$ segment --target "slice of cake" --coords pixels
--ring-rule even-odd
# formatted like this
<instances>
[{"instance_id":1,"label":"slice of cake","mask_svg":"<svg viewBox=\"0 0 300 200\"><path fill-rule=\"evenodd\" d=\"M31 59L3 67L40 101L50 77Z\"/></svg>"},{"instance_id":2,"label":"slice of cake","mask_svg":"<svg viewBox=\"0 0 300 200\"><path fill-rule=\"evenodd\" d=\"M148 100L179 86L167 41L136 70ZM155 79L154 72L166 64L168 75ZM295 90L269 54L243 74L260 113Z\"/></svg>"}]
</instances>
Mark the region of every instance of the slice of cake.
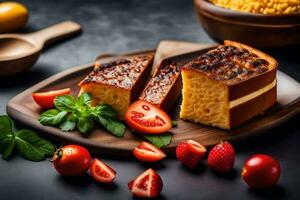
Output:
<instances>
[{"instance_id":1,"label":"slice of cake","mask_svg":"<svg viewBox=\"0 0 300 200\"><path fill-rule=\"evenodd\" d=\"M180 117L185 120L221 128L224 129L230 129L261 113L276 103L276 69L278 64L275 59L262 52L248 46L232 41L225 41L225 43L186 64L182 69L183 89L183 101L181 106Z\"/></svg>"},{"instance_id":2,"label":"slice of cake","mask_svg":"<svg viewBox=\"0 0 300 200\"><path fill-rule=\"evenodd\" d=\"M164 60L157 69L155 73L146 86L142 93L140 97L141 100L144 100L161 108L167 111L172 107L178 98L181 94L182 84L180 73L180 69L178 65L170 60Z\"/></svg>"},{"instance_id":3,"label":"slice of cake","mask_svg":"<svg viewBox=\"0 0 300 200\"><path fill-rule=\"evenodd\" d=\"M89 92L92 96L92 105L97 105L103 103L111 105L116 111L120 119L124 119L124 115L127 109L132 102L138 98L140 94L146 83L148 76L150 75L153 58L153 54L145 54L124 59L120 59L115 61L97 66L95 68L79 85L81 88L80 93L85 92Z\"/></svg>"}]
</instances>

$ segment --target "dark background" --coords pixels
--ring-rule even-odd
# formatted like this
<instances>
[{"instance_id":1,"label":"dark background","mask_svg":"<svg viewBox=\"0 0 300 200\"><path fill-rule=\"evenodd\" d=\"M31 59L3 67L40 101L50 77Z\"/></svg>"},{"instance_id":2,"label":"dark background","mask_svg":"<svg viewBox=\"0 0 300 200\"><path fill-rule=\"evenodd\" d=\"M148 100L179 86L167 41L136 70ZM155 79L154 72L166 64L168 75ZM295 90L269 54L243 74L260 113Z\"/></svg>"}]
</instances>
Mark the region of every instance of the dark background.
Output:
<instances>
[{"instance_id":1,"label":"dark background","mask_svg":"<svg viewBox=\"0 0 300 200\"><path fill-rule=\"evenodd\" d=\"M24 32L34 31L55 23L65 20L74 20L82 25L83 33L79 36L46 49L35 66L29 71L16 76L0 79L0 114L5 114L5 107L10 98L41 80L65 69L92 61L100 54L106 52L121 52L155 48L158 42L163 39L180 39L196 42L213 43L198 23L193 8L192 1L151 0L147 1L128 1L56 0L23 0L22 3L29 7L31 16L27 27ZM225 176L217 175L207 168L205 163L199 166L198 170L190 171L181 166L175 159L170 158L157 165L152 165L161 176L164 182L164 188L160 198L165 199L257 199L300 199L299 182L300 173L299 162L300 139L299 114L287 123L264 134L234 145L236 149L236 158L235 171ZM127 182L149 167L136 161L123 158L111 158L103 155L99 156L119 173L114 185L106 186L95 183L88 176L78 179L67 179L58 175L49 161L37 162L29 162L16 154L11 160L7 161L0 159L0 200L25 199L37 200L56 199L133 199L127 187ZM249 190L240 177L240 172L246 158L256 153L267 153L279 159L282 166L282 176L278 186L268 190L258 191ZM300 66L298 48L291 50L271 50L268 52L280 61L280 69L300 82Z\"/></svg>"}]
</instances>

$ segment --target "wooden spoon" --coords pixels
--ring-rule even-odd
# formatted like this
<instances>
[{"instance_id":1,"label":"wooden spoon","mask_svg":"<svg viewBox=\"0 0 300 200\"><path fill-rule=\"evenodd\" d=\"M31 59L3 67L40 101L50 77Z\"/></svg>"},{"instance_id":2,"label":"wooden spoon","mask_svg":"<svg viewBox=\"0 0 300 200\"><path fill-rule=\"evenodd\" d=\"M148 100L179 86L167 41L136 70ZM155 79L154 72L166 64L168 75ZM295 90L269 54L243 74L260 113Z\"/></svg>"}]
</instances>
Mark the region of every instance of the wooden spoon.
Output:
<instances>
[{"instance_id":1,"label":"wooden spoon","mask_svg":"<svg viewBox=\"0 0 300 200\"><path fill-rule=\"evenodd\" d=\"M57 24L36 32L27 34L0 34L0 76L5 76L15 74L26 70L32 66L37 60L44 46L48 45L51 43L70 36L74 34L79 32L81 28L79 24L71 21L67 21Z\"/></svg>"}]
</instances>

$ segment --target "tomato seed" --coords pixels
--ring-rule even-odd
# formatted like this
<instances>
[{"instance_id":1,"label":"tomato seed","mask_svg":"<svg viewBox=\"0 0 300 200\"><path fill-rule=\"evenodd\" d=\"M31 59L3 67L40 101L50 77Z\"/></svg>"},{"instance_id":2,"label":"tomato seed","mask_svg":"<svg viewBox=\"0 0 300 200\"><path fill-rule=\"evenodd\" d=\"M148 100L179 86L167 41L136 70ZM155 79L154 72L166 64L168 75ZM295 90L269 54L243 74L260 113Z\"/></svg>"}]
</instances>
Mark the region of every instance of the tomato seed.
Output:
<instances>
[{"instance_id":1,"label":"tomato seed","mask_svg":"<svg viewBox=\"0 0 300 200\"><path fill-rule=\"evenodd\" d=\"M142 108L147 111L151 110L149 109L151 108L147 105L142 105Z\"/></svg>"}]
</instances>

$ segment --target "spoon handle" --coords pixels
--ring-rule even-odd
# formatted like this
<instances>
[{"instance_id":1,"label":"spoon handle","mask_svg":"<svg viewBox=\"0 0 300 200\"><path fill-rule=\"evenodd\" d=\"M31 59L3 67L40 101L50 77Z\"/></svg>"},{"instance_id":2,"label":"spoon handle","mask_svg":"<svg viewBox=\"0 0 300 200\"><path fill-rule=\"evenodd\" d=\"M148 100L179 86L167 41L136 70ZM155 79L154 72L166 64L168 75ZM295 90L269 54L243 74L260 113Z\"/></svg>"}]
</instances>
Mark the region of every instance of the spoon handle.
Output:
<instances>
[{"instance_id":1,"label":"spoon handle","mask_svg":"<svg viewBox=\"0 0 300 200\"><path fill-rule=\"evenodd\" d=\"M71 21L66 21L51 26L49 27L33 33L27 34L27 36L26 37L45 46L57 41L61 39L63 39L79 32L80 32L81 28L79 24Z\"/></svg>"}]
</instances>

